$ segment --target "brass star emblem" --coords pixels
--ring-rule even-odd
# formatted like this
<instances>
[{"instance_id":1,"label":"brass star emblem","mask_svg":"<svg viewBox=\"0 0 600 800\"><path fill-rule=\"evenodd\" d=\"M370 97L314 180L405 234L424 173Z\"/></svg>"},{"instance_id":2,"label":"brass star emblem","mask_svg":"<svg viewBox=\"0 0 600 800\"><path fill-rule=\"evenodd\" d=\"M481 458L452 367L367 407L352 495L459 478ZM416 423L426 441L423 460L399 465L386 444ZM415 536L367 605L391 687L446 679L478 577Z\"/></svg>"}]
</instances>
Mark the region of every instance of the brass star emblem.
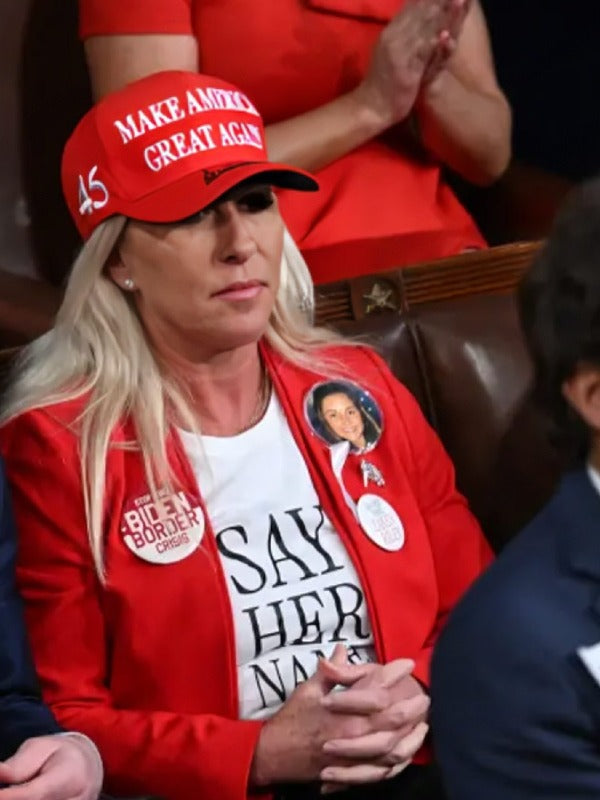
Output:
<instances>
[{"instance_id":1,"label":"brass star emblem","mask_svg":"<svg viewBox=\"0 0 600 800\"><path fill-rule=\"evenodd\" d=\"M392 300L393 290L377 282L372 287L370 293L362 296L367 302L365 313L369 314L378 309L386 309L397 310L397 304Z\"/></svg>"}]
</instances>

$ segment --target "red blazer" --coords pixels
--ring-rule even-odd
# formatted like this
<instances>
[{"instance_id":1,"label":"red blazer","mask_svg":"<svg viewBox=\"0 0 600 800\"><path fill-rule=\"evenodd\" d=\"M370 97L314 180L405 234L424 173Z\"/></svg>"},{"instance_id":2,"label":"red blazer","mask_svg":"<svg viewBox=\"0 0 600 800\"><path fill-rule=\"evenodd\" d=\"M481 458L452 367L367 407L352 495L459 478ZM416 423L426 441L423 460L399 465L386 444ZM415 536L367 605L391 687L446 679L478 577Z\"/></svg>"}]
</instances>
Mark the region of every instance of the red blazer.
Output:
<instances>
[{"instance_id":1,"label":"red blazer","mask_svg":"<svg viewBox=\"0 0 600 800\"><path fill-rule=\"evenodd\" d=\"M105 762L108 790L119 794L152 793L174 800L205 798L244 800L253 753L262 722L238 720L237 679L233 625L225 579L209 522L200 546L189 557L170 565L156 565L140 559L123 543L124 515L148 489L139 453L118 445L135 437L128 419L114 431L107 461L104 523L107 581L104 587L96 576L87 539L77 440L73 424L85 403L82 399L27 412L2 428L0 444L13 490L15 512L21 536L19 582L25 599L29 629L44 696L63 725L84 732L97 742ZM456 492L452 465L413 397L395 380L380 358L363 348L343 348L335 353L378 401L386 421L380 444L367 457L386 477L385 487L369 486L394 506L404 525L406 540L403 549L390 553L373 544L358 525L331 473L328 450L307 427L303 412L304 395L321 378L287 363L264 347L265 359L294 436L305 458L325 512L342 537L362 583L380 661L411 656L416 662L415 676L427 683L431 649L450 609L490 558L490 551L464 499ZM203 506L196 482L177 435L170 434L168 456L181 488L194 506ZM365 491L355 457L350 456L343 471L346 487L355 500Z\"/></svg>"}]
</instances>

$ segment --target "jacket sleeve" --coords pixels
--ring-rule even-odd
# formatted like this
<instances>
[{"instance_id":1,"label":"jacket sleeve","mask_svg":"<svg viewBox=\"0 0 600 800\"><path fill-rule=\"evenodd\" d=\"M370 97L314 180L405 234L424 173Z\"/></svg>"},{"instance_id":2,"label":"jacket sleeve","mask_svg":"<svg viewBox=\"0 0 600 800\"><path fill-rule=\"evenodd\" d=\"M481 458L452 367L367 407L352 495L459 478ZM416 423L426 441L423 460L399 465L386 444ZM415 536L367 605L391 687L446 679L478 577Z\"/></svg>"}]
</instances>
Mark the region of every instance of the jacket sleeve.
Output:
<instances>
[{"instance_id":1,"label":"jacket sleeve","mask_svg":"<svg viewBox=\"0 0 600 800\"><path fill-rule=\"evenodd\" d=\"M243 800L247 794L248 775L262 723L222 718L214 715L170 713L167 709L148 711L117 707L111 696L108 670L110 639L103 614L102 587L92 564L87 538L76 437L41 410L23 415L0 432L0 445L12 487L16 520L23 534L19 557L18 577L25 603L32 645L45 699L64 726L86 733L98 746L105 764L108 791L128 795L149 793L175 800L197 797Z\"/></svg>"},{"instance_id":2,"label":"jacket sleeve","mask_svg":"<svg viewBox=\"0 0 600 800\"><path fill-rule=\"evenodd\" d=\"M464 592L492 560L492 552L474 516L469 509L466 500L456 489L454 467L438 436L427 422L415 398L402 384L393 377L384 363L380 361L380 368L387 373L397 409L405 431L405 448L408 452L407 464L419 506L428 530L437 578L439 601L438 613L435 625L424 647L416 659L415 675L424 685L429 685L429 668L434 645L450 612Z\"/></svg>"},{"instance_id":3,"label":"jacket sleeve","mask_svg":"<svg viewBox=\"0 0 600 800\"><path fill-rule=\"evenodd\" d=\"M79 0L79 31L82 39L99 35L132 34L192 34L192 0L128 0L124 3L119 0Z\"/></svg>"},{"instance_id":4,"label":"jacket sleeve","mask_svg":"<svg viewBox=\"0 0 600 800\"><path fill-rule=\"evenodd\" d=\"M48 708L42 702L28 644L20 599L17 593L15 582L16 537L10 502L2 465L0 463L0 759L8 758L27 738L56 733L61 730Z\"/></svg>"}]
</instances>

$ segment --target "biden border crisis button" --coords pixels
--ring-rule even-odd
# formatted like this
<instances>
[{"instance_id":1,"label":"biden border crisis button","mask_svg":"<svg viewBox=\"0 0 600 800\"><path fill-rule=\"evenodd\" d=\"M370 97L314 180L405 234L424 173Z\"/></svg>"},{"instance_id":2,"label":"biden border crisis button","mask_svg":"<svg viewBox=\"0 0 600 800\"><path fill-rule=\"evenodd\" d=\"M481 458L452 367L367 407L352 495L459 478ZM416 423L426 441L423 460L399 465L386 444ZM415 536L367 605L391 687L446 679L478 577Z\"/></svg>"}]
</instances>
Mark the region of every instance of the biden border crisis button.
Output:
<instances>
[{"instance_id":1,"label":"biden border crisis button","mask_svg":"<svg viewBox=\"0 0 600 800\"><path fill-rule=\"evenodd\" d=\"M193 553L201 542L205 528L204 514L199 504L183 491L172 492L164 489L154 498L148 493L133 499L126 505L121 524L123 539L130 551L143 560L151 563L163 565L175 563L184 559Z\"/></svg>"}]
</instances>

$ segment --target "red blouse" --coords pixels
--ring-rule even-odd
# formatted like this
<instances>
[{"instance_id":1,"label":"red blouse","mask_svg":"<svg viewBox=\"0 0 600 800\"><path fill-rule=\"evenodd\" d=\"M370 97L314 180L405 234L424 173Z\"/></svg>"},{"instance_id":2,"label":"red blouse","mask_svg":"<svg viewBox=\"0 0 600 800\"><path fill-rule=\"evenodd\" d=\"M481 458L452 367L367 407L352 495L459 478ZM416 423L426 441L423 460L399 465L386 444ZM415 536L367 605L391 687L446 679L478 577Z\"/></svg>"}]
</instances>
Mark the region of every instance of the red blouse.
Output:
<instances>
[{"instance_id":1,"label":"red blouse","mask_svg":"<svg viewBox=\"0 0 600 800\"><path fill-rule=\"evenodd\" d=\"M355 87L365 75L374 41L405 0L259 0L250 5L245 0L130 0L125 4L115 0L79 0L81 36L85 38L95 35L145 33L196 34L200 47L200 69L236 84L253 99L268 124L286 119L323 105ZM283 216L309 264L316 284L457 253L466 248L486 246L472 219L442 180L440 165L413 151L401 131L393 130L338 159L317 173L322 190L314 195L282 191L280 201Z\"/></svg>"}]
</instances>

